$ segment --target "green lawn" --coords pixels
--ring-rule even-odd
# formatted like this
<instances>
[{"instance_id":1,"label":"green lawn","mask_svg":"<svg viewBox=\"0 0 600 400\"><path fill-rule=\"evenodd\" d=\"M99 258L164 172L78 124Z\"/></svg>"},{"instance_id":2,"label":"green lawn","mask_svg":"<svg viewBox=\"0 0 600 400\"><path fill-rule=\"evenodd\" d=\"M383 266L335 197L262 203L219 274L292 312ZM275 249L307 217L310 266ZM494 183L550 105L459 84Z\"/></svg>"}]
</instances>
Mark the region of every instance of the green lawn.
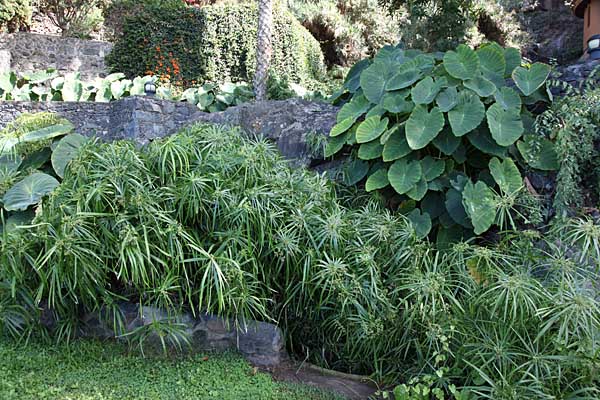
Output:
<instances>
[{"instance_id":1,"label":"green lawn","mask_svg":"<svg viewBox=\"0 0 600 400\"><path fill-rule=\"evenodd\" d=\"M137 354L129 354L126 348L117 344L82 341L72 343L69 347L37 344L20 345L0 341L0 400L17 399L107 400L152 399L239 399L332 400L336 397L308 388L274 382L268 374L260 373L254 374L251 366L237 354L219 354L199 355L173 360L165 358L144 358Z\"/></svg>"}]
</instances>

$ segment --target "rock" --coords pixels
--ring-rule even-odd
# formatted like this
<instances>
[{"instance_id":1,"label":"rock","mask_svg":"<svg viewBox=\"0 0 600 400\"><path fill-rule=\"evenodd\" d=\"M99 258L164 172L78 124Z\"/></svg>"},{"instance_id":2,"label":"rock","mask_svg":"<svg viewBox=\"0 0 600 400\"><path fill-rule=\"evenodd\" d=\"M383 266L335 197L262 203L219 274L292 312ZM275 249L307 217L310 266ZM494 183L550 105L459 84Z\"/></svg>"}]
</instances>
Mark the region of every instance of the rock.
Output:
<instances>
[{"instance_id":1,"label":"rock","mask_svg":"<svg viewBox=\"0 0 600 400\"><path fill-rule=\"evenodd\" d=\"M254 136L265 137L275 142L282 155L297 165L308 166L321 159L320 155L312 150L310 145L311 135L322 135L327 136L336 121L336 116L339 109L326 103L312 102L296 98L282 101L269 101L249 103L229 108L222 112L209 114L205 113L196 115L193 121L202 121L220 124L240 126L247 133Z\"/></svg>"}]
</instances>

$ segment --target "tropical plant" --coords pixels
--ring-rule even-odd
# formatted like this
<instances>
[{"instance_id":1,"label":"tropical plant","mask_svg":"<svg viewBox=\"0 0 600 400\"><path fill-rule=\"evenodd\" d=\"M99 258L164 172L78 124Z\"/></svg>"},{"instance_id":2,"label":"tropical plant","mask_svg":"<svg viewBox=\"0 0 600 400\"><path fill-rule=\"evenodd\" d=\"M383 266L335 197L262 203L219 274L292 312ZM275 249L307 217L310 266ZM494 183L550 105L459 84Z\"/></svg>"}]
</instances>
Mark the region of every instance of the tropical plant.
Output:
<instances>
[{"instance_id":1,"label":"tropical plant","mask_svg":"<svg viewBox=\"0 0 600 400\"><path fill-rule=\"evenodd\" d=\"M90 25L90 16L107 5L108 0L38 0L38 6L45 11L51 22L60 29L62 36L84 36L89 33Z\"/></svg>"},{"instance_id":2,"label":"tropical plant","mask_svg":"<svg viewBox=\"0 0 600 400\"><path fill-rule=\"evenodd\" d=\"M16 225L28 223L33 219L33 211L43 198L49 194L59 185L59 181L64 175L67 164L74 158L79 147L83 145L87 139L82 136L72 133L74 127L70 122L53 114L46 113L22 114L0 132L0 226L4 228L13 229Z\"/></svg>"},{"instance_id":3,"label":"tropical plant","mask_svg":"<svg viewBox=\"0 0 600 400\"><path fill-rule=\"evenodd\" d=\"M337 123L331 131L325 156L332 156L348 148L354 157L345 170L346 183L353 184L366 180L366 191L382 190L401 204L401 208L418 227L423 238L431 231L433 219L439 221L438 238L463 238L470 230L480 235L494 225L516 227L507 211L518 209L523 185L518 168L510 158L516 147L531 167L544 170L556 169L557 162L552 143L543 138L539 138L544 148L544 159L536 163L530 159L533 116L526 105L549 101L551 96L546 86L551 67L539 63L523 67L519 51L515 49L504 49L492 42L475 51L464 45L443 54L428 54L396 47L384 47L373 60L366 59L356 64L349 72L343 87L334 97L334 101L343 105L337 116Z\"/></svg>"}]
</instances>

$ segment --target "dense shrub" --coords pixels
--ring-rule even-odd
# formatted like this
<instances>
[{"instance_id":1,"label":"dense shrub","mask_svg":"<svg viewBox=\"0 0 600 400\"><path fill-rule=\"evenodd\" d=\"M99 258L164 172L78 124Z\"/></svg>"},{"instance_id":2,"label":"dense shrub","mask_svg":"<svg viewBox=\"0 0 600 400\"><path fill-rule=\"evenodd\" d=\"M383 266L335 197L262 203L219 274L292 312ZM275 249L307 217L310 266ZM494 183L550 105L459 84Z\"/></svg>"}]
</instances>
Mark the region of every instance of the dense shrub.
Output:
<instances>
[{"instance_id":1,"label":"dense shrub","mask_svg":"<svg viewBox=\"0 0 600 400\"><path fill-rule=\"evenodd\" d=\"M6 30L13 32L29 26L31 18L32 11L30 3L30 0L2 0L0 3L0 32Z\"/></svg>"},{"instance_id":2,"label":"dense shrub","mask_svg":"<svg viewBox=\"0 0 600 400\"><path fill-rule=\"evenodd\" d=\"M497 247L487 249L463 242L441 252L418 240L407 219L384 210L359 191L336 195L333 184L319 175L285 166L270 144L242 139L238 132L207 126L197 126L139 149L134 143L88 144L70 165L61 184L43 203L31 226L4 233L0 241L0 304L0 325L9 331L23 329L27 311L35 315L34 303L43 300L59 320L54 335L69 337L77 328L79 312L99 309L120 333L116 302L124 299L177 311L182 308L228 315L241 322L246 318L274 318L286 330L290 348L321 364L353 372L373 374L388 381L431 375L425 382L443 392L460 391L495 399L539 398L571 394L592 398L598 394L600 308L594 292L598 279L596 265L600 260L600 229L591 221L577 221L546 233L546 242L535 232L506 235Z\"/></svg>"},{"instance_id":3,"label":"dense shrub","mask_svg":"<svg viewBox=\"0 0 600 400\"><path fill-rule=\"evenodd\" d=\"M515 228L513 212L529 222L537 214L525 212L531 199L524 189L519 170L510 157L510 149L516 149L525 156L533 145L529 131L534 119L526 105L549 101L546 84L551 67L538 63L526 68L521 66L521 57L517 49L504 49L495 43L486 45L475 51L464 45L443 54L434 55L388 47L381 50L373 60L365 59L352 68L340 93L341 108L326 151L327 156L346 150L352 152L356 159L347 166L346 177L348 183L354 184L366 179L366 191L381 190L408 215L424 237L432 228L432 220L439 223L438 238L458 237L472 230L477 234L485 233L492 225ZM534 159L525 157L531 167L544 170L556 169L556 156L552 144L546 139L539 139L544 150L542 156ZM514 87L506 86L509 79L513 79Z\"/></svg>"},{"instance_id":4,"label":"dense shrub","mask_svg":"<svg viewBox=\"0 0 600 400\"><path fill-rule=\"evenodd\" d=\"M63 36L71 36L83 38L89 38L92 31L97 30L103 21L102 16L102 8L106 6L108 0L38 0L38 6L60 30Z\"/></svg>"},{"instance_id":5,"label":"dense shrub","mask_svg":"<svg viewBox=\"0 0 600 400\"><path fill-rule=\"evenodd\" d=\"M200 8L167 9L151 7L144 10L141 14L131 18L125 23L123 36L118 40L107 60L113 70L123 72L130 76L152 73L164 77L172 82L188 86L196 82L233 80L251 81L255 67L257 4L224 4ZM276 7L274 14L274 29L272 73L289 79L295 82L305 84L323 75L323 57L317 41L283 7Z\"/></svg>"}]
</instances>

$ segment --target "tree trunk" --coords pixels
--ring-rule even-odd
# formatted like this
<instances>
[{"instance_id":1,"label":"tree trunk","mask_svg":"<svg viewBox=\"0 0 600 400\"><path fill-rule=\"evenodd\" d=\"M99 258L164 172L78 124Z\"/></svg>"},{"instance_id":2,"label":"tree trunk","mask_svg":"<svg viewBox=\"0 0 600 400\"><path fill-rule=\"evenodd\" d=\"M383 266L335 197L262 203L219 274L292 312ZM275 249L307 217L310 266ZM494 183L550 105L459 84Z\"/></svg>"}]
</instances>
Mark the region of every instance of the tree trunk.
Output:
<instances>
[{"instance_id":1,"label":"tree trunk","mask_svg":"<svg viewBox=\"0 0 600 400\"><path fill-rule=\"evenodd\" d=\"M257 50L256 55L257 65L254 80L254 88L256 99L260 101L267 99L267 87L268 75L272 53L272 0L258 0L259 6L258 32L257 39Z\"/></svg>"}]
</instances>

